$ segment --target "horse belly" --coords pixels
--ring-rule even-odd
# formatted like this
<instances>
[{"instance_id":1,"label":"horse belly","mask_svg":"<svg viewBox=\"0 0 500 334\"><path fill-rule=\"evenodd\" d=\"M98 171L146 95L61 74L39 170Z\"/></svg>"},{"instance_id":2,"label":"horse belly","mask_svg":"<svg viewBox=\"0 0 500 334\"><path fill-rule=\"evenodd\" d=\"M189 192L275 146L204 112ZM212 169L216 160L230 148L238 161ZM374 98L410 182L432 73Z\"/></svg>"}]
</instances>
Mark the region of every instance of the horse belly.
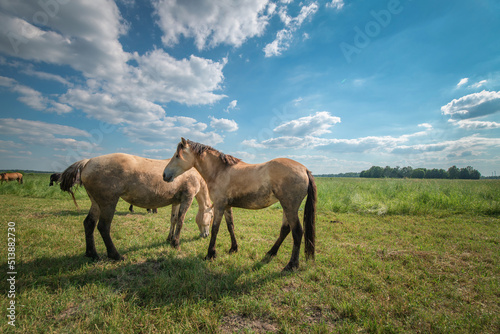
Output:
<instances>
[{"instance_id":1,"label":"horse belly","mask_svg":"<svg viewBox=\"0 0 500 334\"><path fill-rule=\"evenodd\" d=\"M145 208L158 208L162 207L167 206L177 201L176 194L170 194L166 193L160 194L154 192L149 189L142 189L143 191L128 192L122 195L121 198L128 203L138 207Z\"/></svg>"},{"instance_id":2,"label":"horse belly","mask_svg":"<svg viewBox=\"0 0 500 334\"><path fill-rule=\"evenodd\" d=\"M229 206L250 209L260 209L265 208L277 202L278 200L270 190L265 192L257 192L237 195L228 201Z\"/></svg>"}]
</instances>

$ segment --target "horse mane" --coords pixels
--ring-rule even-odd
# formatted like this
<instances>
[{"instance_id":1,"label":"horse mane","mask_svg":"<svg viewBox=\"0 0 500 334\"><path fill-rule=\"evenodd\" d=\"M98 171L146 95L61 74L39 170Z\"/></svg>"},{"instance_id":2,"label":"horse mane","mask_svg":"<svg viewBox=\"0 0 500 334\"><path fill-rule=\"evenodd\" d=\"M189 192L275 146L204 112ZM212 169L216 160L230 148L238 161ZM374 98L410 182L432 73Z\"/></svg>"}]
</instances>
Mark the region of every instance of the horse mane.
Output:
<instances>
[{"instance_id":1,"label":"horse mane","mask_svg":"<svg viewBox=\"0 0 500 334\"><path fill-rule=\"evenodd\" d=\"M191 141L192 140L186 140L191 150L195 155L199 156L206 152L212 153L218 156L223 163L228 166L235 165L242 160L227 154L225 154L217 150L210 146ZM181 151L183 147L182 141L177 148L177 154L182 155Z\"/></svg>"}]
</instances>

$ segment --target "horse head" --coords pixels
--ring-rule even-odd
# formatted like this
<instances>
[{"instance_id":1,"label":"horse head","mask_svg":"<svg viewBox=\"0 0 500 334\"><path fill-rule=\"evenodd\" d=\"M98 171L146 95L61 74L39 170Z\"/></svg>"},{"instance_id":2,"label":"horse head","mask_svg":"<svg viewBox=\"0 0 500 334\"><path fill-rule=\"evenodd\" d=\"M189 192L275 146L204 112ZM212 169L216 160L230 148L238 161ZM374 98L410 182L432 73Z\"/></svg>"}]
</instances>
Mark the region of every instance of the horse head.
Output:
<instances>
[{"instance_id":1,"label":"horse head","mask_svg":"<svg viewBox=\"0 0 500 334\"><path fill-rule=\"evenodd\" d=\"M191 151L189 142L183 138L181 138L181 142L178 144L177 149L174 155L169 162L165 168L163 174L163 179L167 182L171 182L177 177L194 166L195 162L195 157L192 151Z\"/></svg>"}]
</instances>

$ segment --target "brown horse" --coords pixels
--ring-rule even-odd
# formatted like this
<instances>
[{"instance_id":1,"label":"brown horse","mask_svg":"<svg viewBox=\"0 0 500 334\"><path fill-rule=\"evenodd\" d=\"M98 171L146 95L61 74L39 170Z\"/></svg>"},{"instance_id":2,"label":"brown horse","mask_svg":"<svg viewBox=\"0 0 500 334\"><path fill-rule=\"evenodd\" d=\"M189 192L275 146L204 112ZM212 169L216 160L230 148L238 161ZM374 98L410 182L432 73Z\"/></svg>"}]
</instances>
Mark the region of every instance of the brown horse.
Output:
<instances>
[{"instance_id":1,"label":"brown horse","mask_svg":"<svg viewBox=\"0 0 500 334\"><path fill-rule=\"evenodd\" d=\"M213 259L216 255L215 244L220 223L224 212L232 207L237 207L251 209L261 209L269 206L279 201L283 208L283 216L280 234L276 242L266 255L270 258L275 256L284 239L292 230L293 246L291 258L284 270L292 270L299 267L299 253L302 236L304 232L299 219L298 211L303 199L307 196L304 213L305 239L305 252L306 258L314 259L315 247L315 207L317 196L315 181L310 171L303 165L293 160L282 158L273 160L260 164L247 164L238 159L220 152L208 146L193 142L182 138L173 157L165 168L163 177L166 182L174 182L186 171L193 167L200 173L207 183L214 206L214 219L211 238L206 259ZM232 242L230 252L237 251L237 247L231 215L225 214Z\"/></svg>"},{"instance_id":2,"label":"brown horse","mask_svg":"<svg viewBox=\"0 0 500 334\"><path fill-rule=\"evenodd\" d=\"M169 160L154 160L121 153L116 153L79 161L68 167L61 176L61 189L68 192L80 174L80 184L83 184L91 201L91 207L84 223L86 239L86 256L96 259L98 258L93 235L96 224L106 246L108 257L115 260L123 259L116 249L110 237L110 228L117 203L120 198L133 205L144 208L158 208L172 204L171 226L168 238L174 248L179 248L179 242L180 234L186 213L194 198L197 198L199 208L196 220L202 237L208 236L210 224L213 217L213 212L206 184L200 174L195 170L188 171L184 177L180 178L173 183L167 183L162 180L162 172Z\"/></svg>"},{"instance_id":3,"label":"brown horse","mask_svg":"<svg viewBox=\"0 0 500 334\"><path fill-rule=\"evenodd\" d=\"M11 172L13 173L2 173L0 174L0 178L2 183L5 181L9 182L10 181L16 180L19 184L23 184L23 174L15 172Z\"/></svg>"}]
</instances>

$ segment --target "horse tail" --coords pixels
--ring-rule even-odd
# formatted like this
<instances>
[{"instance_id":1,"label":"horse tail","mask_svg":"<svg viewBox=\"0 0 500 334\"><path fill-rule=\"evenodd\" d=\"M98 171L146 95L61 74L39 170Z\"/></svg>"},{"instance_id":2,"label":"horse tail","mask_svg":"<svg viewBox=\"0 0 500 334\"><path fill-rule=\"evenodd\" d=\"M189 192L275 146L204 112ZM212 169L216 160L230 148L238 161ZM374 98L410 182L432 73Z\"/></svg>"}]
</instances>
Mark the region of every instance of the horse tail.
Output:
<instances>
[{"instance_id":1,"label":"horse tail","mask_svg":"<svg viewBox=\"0 0 500 334\"><path fill-rule=\"evenodd\" d=\"M310 259L314 260L315 252L315 231L316 211L317 193L317 189L314 178L311 172L307 169L308 181L309 179L308 187L308 191L307 198L304 211L304 224L305 232L304 236L305 240L305 251L306 259Z\"/></svg>"},{"instance_id":2,"label":"horse tail","mask_svg":"<svg viewBox=\"0 0 500 334\"><path fill-rule=\"evenodd\" d=\"M90 159L85 159L76 162L70 166L61 174L60 181L60 190L68 192L71 194L76 207L78 208L74 194L71 188L76 184L82 184L80 178L80 174L83 169L89 160Z\"/></svg>"}]
</instances>

